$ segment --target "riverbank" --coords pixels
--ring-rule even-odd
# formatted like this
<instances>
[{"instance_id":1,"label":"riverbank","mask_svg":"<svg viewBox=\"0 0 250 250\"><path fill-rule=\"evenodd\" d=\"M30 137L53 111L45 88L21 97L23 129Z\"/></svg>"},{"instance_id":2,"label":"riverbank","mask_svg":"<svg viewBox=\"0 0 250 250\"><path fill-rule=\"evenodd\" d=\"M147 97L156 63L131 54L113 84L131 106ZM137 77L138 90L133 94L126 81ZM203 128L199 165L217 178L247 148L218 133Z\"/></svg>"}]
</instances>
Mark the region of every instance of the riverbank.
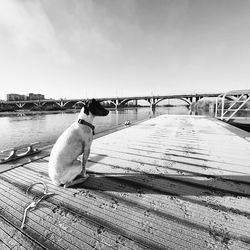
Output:
<instances>
[{"instance_id":1,"label":"riverbank","mask_svg":"<svg viewBox=\"0 0 250 250\"><path fill-rule=\"evenodd\" d=\"M25 110L6 112L5 111L1 112L0 111L0 116L15 116L32 115L37 115L50 114L67 113L76 113L80 111L76 109L70 109L68 110L64 110L48 111L35 111Z\"/></svg>"}]
</instances>

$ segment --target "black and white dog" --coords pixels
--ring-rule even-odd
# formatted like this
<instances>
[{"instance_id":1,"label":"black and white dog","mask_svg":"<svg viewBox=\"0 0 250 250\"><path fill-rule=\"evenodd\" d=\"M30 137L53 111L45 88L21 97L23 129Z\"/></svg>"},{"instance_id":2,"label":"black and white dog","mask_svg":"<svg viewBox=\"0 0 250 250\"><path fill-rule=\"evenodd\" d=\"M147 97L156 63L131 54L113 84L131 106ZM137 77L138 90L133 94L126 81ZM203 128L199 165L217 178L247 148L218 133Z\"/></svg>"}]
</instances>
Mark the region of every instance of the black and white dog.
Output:
<instances>
[{"instance_id":1,"label":"black and white dog","mask_svg":"<svg viewBox=\"0 0 250 250\"><path fill-rule=\"evenodd\" d=\"M93 139L94 130L93 121L96 116L104 116L108 115L109 111L102 107L100 103L94 99L92 99L86 103L86 104L81 110L76 121L62 133L56 142L52 149L49 161L49 175L53 183L58 186L63 184L65 188L80 183L84 182L88 177L86 173L86 169L85 165L89 156L91 144ZM78 161L78 157L83 154L82 161Z\"/></svg>"}]
</instances>

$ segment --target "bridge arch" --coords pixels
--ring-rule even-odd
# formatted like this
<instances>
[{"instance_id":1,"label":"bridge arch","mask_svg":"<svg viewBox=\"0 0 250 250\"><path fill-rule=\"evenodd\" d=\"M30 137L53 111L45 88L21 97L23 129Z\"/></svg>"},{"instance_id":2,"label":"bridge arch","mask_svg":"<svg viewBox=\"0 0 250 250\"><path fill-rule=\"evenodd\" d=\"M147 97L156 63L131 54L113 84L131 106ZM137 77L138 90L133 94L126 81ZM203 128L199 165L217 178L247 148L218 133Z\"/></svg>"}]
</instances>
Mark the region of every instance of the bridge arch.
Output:
<instances>
[{"instance_id":1,"label":"bridge arch","mask_svg":"<svg viewBox=\"0 0 250 250\"><path fill-rule=\"evenodd\" d=\"M110 100L109 103L113 104L115 108L117 108L117 104L115 100Z\"/></svg>"},{"instance_id":2,"label":"bridge arch","mask_svg":"<svg viewBox=\"0 0 250 250\"><path fill-rule=\"evenodd\" d=\"M123 107L121 106L132 100L135 100L133 98L129 99L130 98L127 98L122 100L116 99L109 100L109 102L113 104L116 109L120 107Z\"/></svg>"},{"instance_id":3,"label":"bridge arch","mask_svg":"<svg viewBox=\"0 0 250 250\"><path fill-rule=\"evenodd\" d=\"M77 108L77 106L83 107L86 103L83 101L76 101L78 102L74 102L76 103L72 105L73 107Z\"/></svg>"},{"instance_id":4,"label":"bridge arch","mask_svg":"<svg viewBox=\"0 0 250 250\"><path fill-rule=\"evenodd\" d=\"M67 108L71 109L75 107L74 106L76 103L76 101L68 100L70 101L66 101L63 105L63 107L67 109Z\"/></svg>"},{"instance_id":5,"label":"bridge arch","mask_svg":"<svg viewBox=\"0 0 250 250\"><path fill-rule=\"evenodd\" d=\"M163 98L159 99L153 104L156 105L160 102L164 100L168 100L173 99L181 100L185 102L190 106L192 102L188 99L186 98Z\"/></svg>"},{"instance_id":6,"label":"bridge arch","mask_svg":"<svg viewBox=\"0 0 250 250\"><path fill-rule=\"evenodd\" d=\"M126 99L122 100L119 104L119 106L121 106L134 99Z\"/></svg>"},{"instance_id":7,"label":"bridge arch","mask_svg":"<svg viewBox=\"0 0 250 250\"><path fill-rule=\"evenodd\" d=\"M188 98L181 98L179 99L185 102L190 106L192 104L192 100L191 102Z\"/></svg>"}]
</instances>

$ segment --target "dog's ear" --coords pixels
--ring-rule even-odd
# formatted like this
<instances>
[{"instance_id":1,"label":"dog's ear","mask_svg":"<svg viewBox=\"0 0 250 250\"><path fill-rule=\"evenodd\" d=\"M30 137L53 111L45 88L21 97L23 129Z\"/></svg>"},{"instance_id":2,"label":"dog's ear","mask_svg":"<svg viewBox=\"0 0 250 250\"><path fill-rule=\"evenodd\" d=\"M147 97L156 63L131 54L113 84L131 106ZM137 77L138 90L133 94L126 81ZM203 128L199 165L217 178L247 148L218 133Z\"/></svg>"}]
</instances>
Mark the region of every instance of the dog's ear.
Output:
<instances>
[{"instance_id":1,"label":"dog's ear","mask_svg":"<svg viewBox=\"0 0 250 250\"><path fill-rule=\"evenodd\" d=\"M84 113L87 115L89 115L89 103L90 105L89 100L87 100L84 106Z\"/></svg>"}]
</instances>

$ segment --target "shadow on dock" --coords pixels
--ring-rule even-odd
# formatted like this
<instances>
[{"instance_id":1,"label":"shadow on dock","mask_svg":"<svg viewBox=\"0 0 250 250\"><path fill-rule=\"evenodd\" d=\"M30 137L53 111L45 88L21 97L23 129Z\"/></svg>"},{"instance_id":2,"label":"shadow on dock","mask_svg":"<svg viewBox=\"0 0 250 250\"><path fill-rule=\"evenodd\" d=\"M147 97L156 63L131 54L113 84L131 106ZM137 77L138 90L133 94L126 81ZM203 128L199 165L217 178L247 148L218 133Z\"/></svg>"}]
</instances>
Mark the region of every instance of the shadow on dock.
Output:
<instances>
[{"instance_id":1,"label":"shadow on dock","mask_svg":"<svg viewBox=\"0 0 250 250\"><path fill-rule=\"evenodd\" d=\"M131 193L155 194L181 196L216 196L220 197L229 196L235 197L239 196L244 197L250 197L249 187L250 185L242 184L236 183L238 182L224 180L221 176L213 176L206 181L202 180L198 181L196 178L194 181L190 180L194 176L185 176L181 177L178 175L154 175L142 173L125 174L104 173L106 174L87 172L91 175L88 180L82 184L76 185L72 188L87 188L92 190ZM236 177L244 182L249 180L250 176L238 176ZM229 179L233 176L222 176Z\"/></svg>"}]
</instances>

